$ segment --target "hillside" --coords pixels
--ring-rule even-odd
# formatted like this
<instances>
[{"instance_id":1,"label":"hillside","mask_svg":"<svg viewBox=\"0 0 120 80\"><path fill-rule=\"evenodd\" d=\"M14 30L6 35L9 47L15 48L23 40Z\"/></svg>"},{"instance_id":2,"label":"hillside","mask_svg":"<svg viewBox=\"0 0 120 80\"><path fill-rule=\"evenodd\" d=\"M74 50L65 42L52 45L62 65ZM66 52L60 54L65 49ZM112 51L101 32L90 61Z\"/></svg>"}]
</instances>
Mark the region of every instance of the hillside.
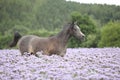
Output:
<instances>
[{"instance_id":1,"label":"hillside","mask_svg":"<svg viewBox=\"0 0 120 80\"><path fill-rule=\"evenodd\" d=\"M67 2L64 0L21 0L23 1L19 0L1 0L0 3L0 32L3 34L9 30L9 29L13 29L17 27L23 27L31 30L44 28L48 30L53 30L57 28L61 28L62 25L70 20L70 16L72 12L76 11L81 13L83 15L85 14L90 16L96 20L96 22L102 25L106 23L111 20L119 20L120 18L120 6L116 6L112 5L112 6L107 5L87 4L81 4L73 2Z\"/></svg>"}]
</instances>

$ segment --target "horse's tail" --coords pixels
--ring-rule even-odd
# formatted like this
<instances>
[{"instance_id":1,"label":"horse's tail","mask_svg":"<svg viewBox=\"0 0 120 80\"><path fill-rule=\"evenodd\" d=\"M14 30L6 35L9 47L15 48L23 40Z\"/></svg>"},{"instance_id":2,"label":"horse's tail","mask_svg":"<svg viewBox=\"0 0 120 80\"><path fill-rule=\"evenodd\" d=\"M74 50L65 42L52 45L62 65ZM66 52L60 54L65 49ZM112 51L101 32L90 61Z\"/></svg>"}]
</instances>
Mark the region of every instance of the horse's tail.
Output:
<instances>
[{"instance_id":1,"label":"horse's tail","mask_svg":"<svg viewBox=\"0 0 120 80\"><path fill-rule=\"evenodd\" d=\"M13 40L10 44L9 47L13 47L16 46L17 43L22 36L16 31L14 34L14 36Z\"/></svg>"}]
</instances>

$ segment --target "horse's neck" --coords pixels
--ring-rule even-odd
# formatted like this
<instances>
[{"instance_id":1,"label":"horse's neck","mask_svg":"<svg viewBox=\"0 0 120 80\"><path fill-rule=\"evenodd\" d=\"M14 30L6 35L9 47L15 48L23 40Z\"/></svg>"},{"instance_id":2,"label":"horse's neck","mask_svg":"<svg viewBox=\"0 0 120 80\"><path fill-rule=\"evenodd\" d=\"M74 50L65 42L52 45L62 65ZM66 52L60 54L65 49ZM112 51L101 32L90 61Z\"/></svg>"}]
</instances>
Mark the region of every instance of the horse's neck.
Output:
<instances>
[{"instance_id":1,"label":"horse's neck","mask_svg":"<svg viewBox=\"0 0 120 80\"><path fill-rule=\"evenodd\" d=\"M60 43L64 46L66 46L68 41L70 37L70 33L69 35L67 31L60 31L62 32L58 33L57 38Z\"/></svg>"}]
</instances>

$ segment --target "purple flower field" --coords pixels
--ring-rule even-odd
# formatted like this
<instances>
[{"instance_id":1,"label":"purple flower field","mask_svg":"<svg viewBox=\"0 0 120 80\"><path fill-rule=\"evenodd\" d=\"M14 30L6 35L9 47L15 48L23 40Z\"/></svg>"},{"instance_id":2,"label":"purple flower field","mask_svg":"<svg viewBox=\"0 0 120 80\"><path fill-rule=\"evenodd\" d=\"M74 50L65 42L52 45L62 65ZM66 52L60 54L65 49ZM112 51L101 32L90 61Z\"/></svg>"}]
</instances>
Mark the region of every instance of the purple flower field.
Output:
<instances>
[{"instance_id":1,"label":"purple flower field","mask_svg":"<svg viewBox=\"0 0 120 80\"><path fill-rule=\"evenodd\" d=\"M42 55L41 52L38 52L39 56L39 58L34 56L35 55L28 56L27 53L24 55L22 57L19 51L20 50L13 50L15 49L10 50L6 49L7 50L0 50L0 80L120 80L120 48L72 48L68 48L67 51L66 55L63 57L62 57L55 55L50 56Z\"/></svg>"}]
</instances>

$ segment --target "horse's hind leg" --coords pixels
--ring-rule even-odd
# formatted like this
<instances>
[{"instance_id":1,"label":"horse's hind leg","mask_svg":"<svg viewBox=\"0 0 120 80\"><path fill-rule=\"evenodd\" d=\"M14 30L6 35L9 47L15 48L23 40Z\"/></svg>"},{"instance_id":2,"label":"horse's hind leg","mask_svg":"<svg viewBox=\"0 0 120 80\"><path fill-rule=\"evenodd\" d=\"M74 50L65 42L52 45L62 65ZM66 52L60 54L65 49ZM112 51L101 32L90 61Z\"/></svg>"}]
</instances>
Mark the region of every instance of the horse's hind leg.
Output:
<instances>
[{"instance_id":1,"label":"horse's hind leg","mask_svg":"<svg viewBox=\"0 0 120 80\"><path fill-rule=\"evenodd\" d=\"M39 57L38 54L35 53L37 52L30 52L30 55L35 55L37 57Z\"/></svg>"},{"instance_id":2,"label":"horse's hind leg","mask_svg":"<svg viewBox=\"0 0 120 80\"><path fill-rule=\"evenodd\" d=\"M27 53L29 52L25 51L20 51L22 56L25 55L29 55L29 56L31 55Z\"/></svg>"},{"instance_id":3,"label":"horse's hind leg","mask_svg":"<svg viewBox=\"0 0 120 80\"><path fill-rule=\"evenodd\" d=\"M32 46L29 46L28 51L31 55L34 55L35 53Z\"/></svg>"},{"instance_id":4,"label":"horse's hind leg","mask_svg":"<svg viewBox=\"0 0 120 80\"><path fill-rule=\"evenodd\" d=\"M19 50L22 56L23 55L24 55L25 52L23 50L19 49Z\"/></svg>"},{"instance_id":5,"label":"horse's hind leg","mask_svg":"<svg viewBox=\"0 0 120 80\"><path fill-rule=\"evenodd\" d=\"M61 57L64 57L65 53L66 55L66 50L65 50L59 54Z\"/></svg>"},{"instance_id":6,"label":"horse's hind leg","mask_svg":"<svg viewBox=\"0 0 120 80\"><path fill-rule=\"evenodd\" d=\"M37 57L39 57L39 55L37 54L34 55Z\"/></svg>"}]
</instances>

